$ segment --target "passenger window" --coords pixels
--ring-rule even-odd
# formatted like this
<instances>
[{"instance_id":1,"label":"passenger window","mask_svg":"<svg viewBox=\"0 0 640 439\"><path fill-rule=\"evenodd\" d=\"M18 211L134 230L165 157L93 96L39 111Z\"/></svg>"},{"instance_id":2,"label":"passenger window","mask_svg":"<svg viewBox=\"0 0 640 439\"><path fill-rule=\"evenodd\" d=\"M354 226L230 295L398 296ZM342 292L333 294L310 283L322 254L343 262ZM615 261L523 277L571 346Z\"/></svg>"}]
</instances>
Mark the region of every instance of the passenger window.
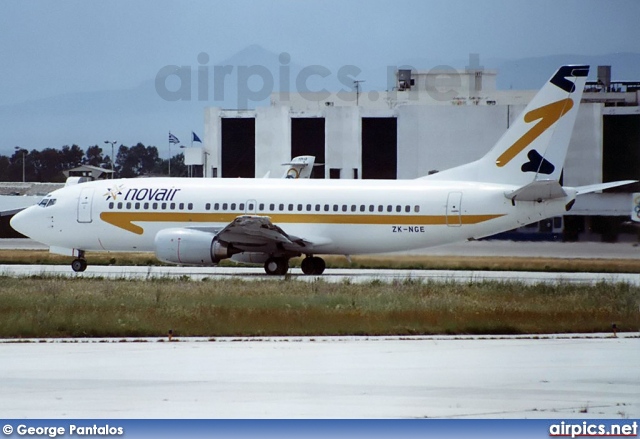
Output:
<instances>
[{"instance_id":1,"label":"passenger window","mask_svg":"<svg viewBox=\"0 0 640 439\"><path fill-rule=\"evenodd\" d=\"M356 212L357 207L356 205L352 205L351 208L351 212Z\"/></svg>"},{"instance_id":2,"label":"passenger window","mask_svg":"<svg viewBox=\"0 0 640 439\"><path fill-rule=\"evenodd\" d=\"M193 209L193 205L192 203L188 203L188 210L192 210Z\"/></svg>"},{"instance_id":3,"label":"passenger window","mask_svg":"<svg viewBox=\"0 0 640 439\"><path fill-rule=\"evenodd\" d=\"M302 204L298 204L297 207L297 211L301 211L303 210L303 206Z\"/></svg>"},{"instance_id":4,"label":"passenger window","mask_svg":"<svg viewBox=\"0 0 640 439\"><path fill-rule=\"evenodd\" d=\"M291 211L293 211L293 204L289 204L288 206L288 210Z\"/></svg>"},{"instance_id":5,"label":"passenger window","mask_svg":"<svg viewBox=\"0 0 640 439\"><path fill-rule=\"evenodd\" d=\"M254 207L253 203L249 203L247 207L248 210L252 211L254 208ZM243 207L240 209L244 209Z\"/></svg>"},{"instance_id":6,"label":"passenger window","mask_svg":"<svg viewBox=\"0 0 640 439\"><path fill-rule=\"evenodd\" d=\"M214 205L214 209L215 211L219 211L220 206L219 203L215 203Z\"/></svg>"},{"instance_id":7,"label":"passenger window","mask_svg":"<svg viewBox=\"0 0 640 439\"><path fill-rule=\"evenodd\" d=\"M408 213L410 212L410 207L411 206L407 205L405 207L405 212Z\"/></svg>"},{"instance_id":8,"label":"passenger window","mask_svg":"<svg viewBox=\"0 0 640 439\"><path fill-rule=\"evenodd\" d=\"M228 209L228 205L227 203L223 203L222 206L222 210L226 210L225 211Z\"/></svg>"},{"instance_id":9,"label":"passenger window","mask_svg":"<svg viewBox=\"0 0 640 439\"><path fill-rule=\"evenodd\" d=\"M372 212L374 212L375 208L375 207L374 205L370 205L369 207L369 211Z\"/></svg>"},{"instance_id":10,"label":"passenger window","mask_svg":"<svg viewBox=\"0 0 640 439\"><path fill-rule=\"evenodd\" d=\"M264 210L264 205L265 207L264 203L260 203L259 206L259 210L262 211Z\"/></svg>"},{"instance_id":11,"label":"passenger window","mask_svg":"<svg viewBox=\"0 0 640 439\"><path fill-rule=\"evenodd\" d=\"M126 204L126 209L131 209L131 204L132 203L128 202Z\"/></svg>"},{"instance_id":12,"label":"passenger window","mask_svg":"<svg viewBox=\"0 0 640 439\"><path fill-rule=\"evenodd\" d=\"M329 205L327 204L325 204L324 207L324 211L328 212L330 209Z\"/></svg>"},{"instance_id":13,"label":"passenger window","mask_svg":"<svg viewBox=\"0 0 640 439\"><path fill-rule=\"evenodd\" d=\"M345 212L347 211L347 205L342 205L342 211Z\"/></svg>"},{"instance_id":14,"label":"passenger window","mask_svg":"<svg viewBox=\"0 0 640 439\"><path fill-rule=\"evenodd\" d=\"M284 211L284 204L280 203L278 207L279 207L279 211Z\"/></svg>"},{"instance_id":15,"label":"passenger window","mask_svg":"<svg viewBox=\"0 0 640 439\"><path fill-rule=\"evenodd\" d=\"M269 210L272 211L276 210L275 209L275 204L271 203L269 206Z\"/></svg>"},{"instance_id":16,"label":"passenger window","mask_svg":"<svg viewBox=\"0 0 640 439\"><path fill-rule=\"evenodd\" d=\"M175 203L171 203L170 205L170 209L173 210L175 210Z\"/></svg>"},{"instance_id":17,"label":"passenger window","mask_svg":"<svg viewBox=\"0 0 640 439\"><path fill-rule=\"evenodd\" d=\"M360 205L360 212L365 212L365 205Z\"/></svg>"},{"instance_id":18,"label":"passenger window","mask_svg":"<svg viewBox=\"0 0 640 439\"><path fill-rule=\"evenodd\" d=\"M319 212L321 210L321 206L318 204L316 204L315 207L315 211Z\"/></svg>"},{"instance_id":19,"label":"passenger window","mask_svg":"<svg viewBox=\"0 0 640 439\"><path fill-rule=\"evenodd\" d=\"M415 205L414 208L414 212L418 213L420 210L420 209L419 205Z\"/></svg>"},{"instance_id":20,"label":"passenger window","mask_svg":"<svg viewBox=\"0 0 640 439\"><path fill-rule=\"evenodd\" d=\"M312 209L312 205L311 204L307 204L306 206L306 210L309 211L313 210Z\"/></svg>"},{"instance_id":21,"label":"passenger window","mask_svg":"<svg viewBox=\"0 0 640 439\"><path fill-rule=\"evenodd\" d=\"M114 205L113 201L112 203L111 201L109 204L109 209L113 209Z\"/></svg>"},{"instance_id":22,"label":"passenger window","mask_svg":"<svg viewBox=\"0 0 640 439\"><path fill-rule=\"evenodd\" d=\"M159 209L158 208L158 203L153 203L152 205L152 209L155 210Z\"/></svg>"},{"instance_id":23,"label":"passenger window","mask_svg":"<svg viewBox=\"0 0 640 439\"><path fill-rule=\"evenodd\" d=\"M244 207L244 203L240 203L239 206L239 210L243 211L245 210Z\"/></svg>"},{"instance_id":24,"label":"passenger window","mask_svg":"<svg viewBox=\"0 0 640 439\"><path fill-rule=\"evenodd\" d=\"M149 203L147 202L145 202L143 206L144 209L147 210L149 209Z\"/></svg>"},{"instance_id":25,"label":"passenger window","mask_svg":"<svg viewBox=\"0 0 640 439\"><path fill-rule=\"evenodd\" d=\"M117 206L118 209L122 209L123 205L122 201L121 203L120 201Z\"/></svg>"},{"instance_id":26,"label":"passenger window","mask_svg":"<svg viewBox=\"0 0 640 439\"><path fill-rule=\"evenodd\" d=\"M134 206L135 209L138 210L140 209L140 203L138 202L136 202Z\"/></svg>"},{"instance_id":27,"label":"passenger window","mask_svg":"<svg viewBox=\"0 0 640 439\"><path fill-rule=\"evenodd\" d=\"M206 203L205 206L205 210L210 210L211 205L210 203ZM180 205L180 209L183 209L183 204L181 203Z\"/></svg>"},{"instance_id":28,"label":"passenger window","mask_svg":"<svg viewBox=\"0 0 640 439\"><path fill-rule=\"evenodd\" d=\"M162 203L161 205L161 209L164 210L166 210L167 206L167 203Z\"/></svg>"},{"instance_id":29,"label":"passenger window","mask_svg":"<svg viewBox=\"0 0 640 439\"><path fill-rule=\"evenodd\" d=\"M383 212L384 208L381 204L380 206L379 204L378 209L379 212Z\"/></svg>"},{"instance_id":30,"label":"passenger window","mask_svg":"<svg viewBox=\"0 0 640 439\"><path fill-rule=\"evenodd\" d=\"M393 207L392 205L388 205L387 208L387 212L391 212L393 211Z\"/></svg>"},{"instance_id":31,"label":"passenger window","mask_svg":"<svg viewBox=\"0 0 640 439\"><path fill-rule=\"evenodd\" d=\"M336 212L339 210L339 206L337 205L333 205L333 211Z\"/></svg>"},{"instance_id":32,"label":"passenger window","mask_svg":"<svg viewBox=\"0 0 640 439\"><path fill-rule=\"evenodd\" d=\"M184 203L179 203L179 210L184 210ZM209 204L211 203L207 203L207 210L209 210L211 205Z\"/></svg>"},{"instance_id":33,"label":"passenger window","mask_svg":"<svg viewBox=\"0 0 640 439\"><path fill-rule=\"evenodd\" d=\"M400 212L402 211L402 207L399 205L397 205L396 208L396 212Z\"/></svg>"},{"instance_id":34,"label":"passenger window","mask_svg":"<svg viewBox=\"0 0 640 439\"><path fill-rule=\"evenodd\" d=\"M231 203L230 208L231 211L236 210L236 203Z\"/></svg>"}]
</instances>

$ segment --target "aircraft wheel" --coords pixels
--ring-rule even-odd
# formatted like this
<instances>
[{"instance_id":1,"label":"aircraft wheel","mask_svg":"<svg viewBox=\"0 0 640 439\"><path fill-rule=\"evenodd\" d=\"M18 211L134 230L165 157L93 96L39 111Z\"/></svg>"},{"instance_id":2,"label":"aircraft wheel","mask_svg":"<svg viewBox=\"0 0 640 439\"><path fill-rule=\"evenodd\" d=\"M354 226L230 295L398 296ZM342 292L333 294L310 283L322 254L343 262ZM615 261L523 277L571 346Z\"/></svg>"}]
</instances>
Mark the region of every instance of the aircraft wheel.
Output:
<instances>
[{"instance_id":1,"label":"aircraft wheel","mask_svg":"<svg viewBox=\"0 0 640 439\"><path fill-rule=\"evenodd\" d=\"M322 258L318 257L314 257L314 267L315 269L313 274L318 275L322 275L326 267L325 261Z\"/></svg>"},{"instance_id":2,"label":"aircraft wheel","mask_svg":"<svg viewBox=\"0 0 640 439\"><path fill-rule=\"evenodd\" d=\"M289 268L288 259L284 258L269 258L264 265L265 272L269 275L282 275L286 274Z\"/></svg>"},{"instance_id":3,"label":"aircraft wheel","mask_svg":"<svg viewBox=\"0 0 640 439\"><path fill-rule=\"evenodd\" d=\"M81 258L76 258L78 259L73 260L71 264L71 268L76 272L82 272L86 270L87 266L88 265L86 260Z\"/></svg>"},{"instance_id":4,"label":"aircraft wheel","mask_svg":"<svg viewBox=\"0 0 640 439\"><path fill-rule=\"evenodd\" d=\"M323 273L325 269L326 265L323 259L318 257L308 257L303 260L301 264L301 268L304 274L309 275L319 275Z\"/></svg>"}]
</instances>

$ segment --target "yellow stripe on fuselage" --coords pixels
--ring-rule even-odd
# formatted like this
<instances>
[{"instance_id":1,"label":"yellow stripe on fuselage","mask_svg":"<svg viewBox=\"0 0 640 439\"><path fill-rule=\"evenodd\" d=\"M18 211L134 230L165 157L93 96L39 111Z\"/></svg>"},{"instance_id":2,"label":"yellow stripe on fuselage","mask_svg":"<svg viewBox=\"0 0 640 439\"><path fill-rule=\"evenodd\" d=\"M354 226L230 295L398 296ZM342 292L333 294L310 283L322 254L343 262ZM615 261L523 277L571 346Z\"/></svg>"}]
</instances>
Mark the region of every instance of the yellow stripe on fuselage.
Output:
<instances>
[{"instance_id":1,"label":"yellow stripe on fuselage","mask_svg":"<svg viewBox=\"0 0 640 439\"><path fill-rule=\"evenodd\" d=\"M257 213L252 215L269 217L273 223L283 224L288 223L317 224L349 224L372 225L444 225L451 223L467 225L480 223L503 216L503 214L494 214L450 216L442 215L386 215L352 214L282 213ZM139 235L144 234L144 228L132 223L137 222L150 222L183 223L187 225L191 223L230 223L236 218L245 214L237 213L202 213L180 212L146 212L125 211L121 212L102 212L99 217L107 223Z\"/></svg>"}]
</instances>

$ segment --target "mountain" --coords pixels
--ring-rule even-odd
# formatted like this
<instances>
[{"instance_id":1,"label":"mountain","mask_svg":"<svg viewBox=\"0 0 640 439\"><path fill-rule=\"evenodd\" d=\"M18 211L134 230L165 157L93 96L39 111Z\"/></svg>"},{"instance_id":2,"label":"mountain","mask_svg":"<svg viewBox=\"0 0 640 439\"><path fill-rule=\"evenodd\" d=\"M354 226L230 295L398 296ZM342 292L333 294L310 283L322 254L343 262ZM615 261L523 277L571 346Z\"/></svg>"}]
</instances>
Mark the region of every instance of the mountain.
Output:
<instances>
[{"instance_id":1,"label":"mountain","mask_svg":"<svg viewBox=\"0 0 640 439\"><path fill-rule=\"evenodd\" d=\"M138 142L157 146L165 158L169 154L168 131L172 132L186 144L190 142L190 132L195 131L202 139L204 132L204 107L211 106L232 109L269 105L269 96L272 91L288 90L292 91L353 90L353 79L365 80L362 90L385 90L394 84L394 66L411 65L422 70L435 67L429 59L418 58L363 71L354 66L300 66L286 53L275 53L257 45L251 45L227 59L219 61L201 59L177 71L170 67L161 68L155 78L151 78L134 88L65 94L59 96L0 106L0 124L3 128L0 155L11 155L16 145L30 150L76 144L84 148L96 144L104 147L104 140L115 140L126 145L133 145ZM584 63L592 65L590 77L595 78L597 65L612 65L612 79L640 79L640 53L618 53L599 56L561 55L514 60L488 59L480 62L486 69L498 69L497 85L499 89L538 89L559 65L570 63ZM454 67L463 69L465 62L460 59ZM171 152L178 153L178 147L174 145Z\"/></svg>"}]
</instances>

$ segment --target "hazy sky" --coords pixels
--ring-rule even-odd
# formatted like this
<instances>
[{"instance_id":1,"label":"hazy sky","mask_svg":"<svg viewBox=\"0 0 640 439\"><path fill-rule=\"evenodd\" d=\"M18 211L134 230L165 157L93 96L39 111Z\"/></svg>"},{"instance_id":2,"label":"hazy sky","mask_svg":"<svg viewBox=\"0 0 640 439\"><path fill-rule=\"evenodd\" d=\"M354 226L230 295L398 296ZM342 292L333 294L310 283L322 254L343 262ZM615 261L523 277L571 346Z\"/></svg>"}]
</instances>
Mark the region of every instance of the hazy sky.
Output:
<instances>
[{"instance_id":1,"label":"hazy sky","mask_svg":"<svg viewBox=\"0 0 640 439\"><path fill-rule=\"evenodd\" d=\"M346 64L354 64L364 69L389 65L416 58L433 59L434 64L465 58L471 52L480 53L482 58L518 58L569 53L589 55L640 51L640 0L492 0L482 1L460 0L335 0L301 1L297 0L235 1L122 0L100 1L74 0L3 0L0 4L0 105L70 92L134 87L142 81L154 78L159 69L170 64L197 66L199 52L209 53L211 66L255 42L276 53L289 52L293 62L302 65L319 64L332 68Z\"/></svg>"}]
</instances>

